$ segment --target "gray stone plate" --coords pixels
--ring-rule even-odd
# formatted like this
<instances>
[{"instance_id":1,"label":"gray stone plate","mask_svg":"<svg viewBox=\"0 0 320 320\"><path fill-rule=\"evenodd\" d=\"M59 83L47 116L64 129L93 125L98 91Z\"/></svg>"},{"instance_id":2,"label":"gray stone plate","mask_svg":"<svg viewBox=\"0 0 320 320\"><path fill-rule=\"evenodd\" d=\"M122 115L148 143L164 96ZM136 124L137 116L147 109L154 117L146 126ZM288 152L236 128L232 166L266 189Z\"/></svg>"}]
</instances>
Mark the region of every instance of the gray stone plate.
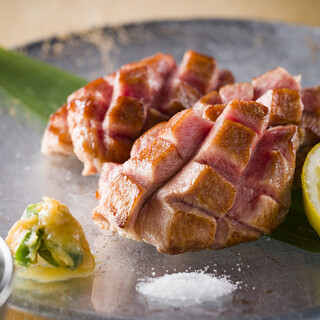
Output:
<instances>
[{"instance_id":1,"label":"gray stone plate","mask_svg":"<svg viewBox=\"0 0 320 320\"><path fill-rule=\"evenodd\" d=\"M82 166L76 159L46 158L40 154L41 131L36 128L5 112L2 107L0 118L0 153L1 157L0 178L0 235L4 237L11 226L19 217L27 204L41 201L42 196L46 195L59 199L68 206L83 226L98 263L95 274L89 278L44 285L16 279L14 292L10 302L11 306L25 311L62 319L232 319L318 319L320 315L320 257L316 255L265 237L258 241L219 251L205 251L174 256L168 256L158 253L152 246L128 240L101 230L91 222L90 212L97 202L94 196L97 185L98 177L84 177L80 175ZM90 79L114 71L124 63L137 60L160 51L171 53L179 61L185 50L190 48L216 57L220 66L230 68L234 73L238 81L249 81L253 77L280 65L286 68L293 74L302 74L304 86L320 84L320 29L306 27L246 21L222 20L196 20L192 21L170 21L145 23L95 30L58 39L51 39L31 44L19 50L37 59L43 60ZM231 281L242 281L241 286L233 293L214 302L190 307L178 308L147 299L134 289L139 278L151 277L153 272L158 276L169 273L187 270L193 271L206 269L219 275L227 274ZM0 100L1 106L7 104L4 99Z\"/></svg>"}]
</instances>

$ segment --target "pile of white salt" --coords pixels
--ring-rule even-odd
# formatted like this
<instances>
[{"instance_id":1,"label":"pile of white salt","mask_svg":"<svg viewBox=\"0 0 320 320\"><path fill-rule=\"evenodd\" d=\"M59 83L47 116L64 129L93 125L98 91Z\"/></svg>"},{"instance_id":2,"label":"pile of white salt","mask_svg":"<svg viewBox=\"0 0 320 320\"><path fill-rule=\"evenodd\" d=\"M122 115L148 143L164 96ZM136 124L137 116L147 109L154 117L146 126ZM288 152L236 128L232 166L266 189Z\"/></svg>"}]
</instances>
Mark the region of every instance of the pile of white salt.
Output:
<instances>
[{"instance_id":1,"label":"pile of white salt","mask_svg":"<svg viewBox=\"0 0 320 320\"><path fill-rule=\"evenodd\" d=\"M232 293L237 288L237 284L234 284L225 277L220 277L202 272L186 272L182 273L164 274L164 276L156 278L149 278L143 281L141 281L137 284L136 289L138 292L154 300L167 304L177 306L188 306L210 301L214 301L218 298Z\"/></svg>"}]
</instances>

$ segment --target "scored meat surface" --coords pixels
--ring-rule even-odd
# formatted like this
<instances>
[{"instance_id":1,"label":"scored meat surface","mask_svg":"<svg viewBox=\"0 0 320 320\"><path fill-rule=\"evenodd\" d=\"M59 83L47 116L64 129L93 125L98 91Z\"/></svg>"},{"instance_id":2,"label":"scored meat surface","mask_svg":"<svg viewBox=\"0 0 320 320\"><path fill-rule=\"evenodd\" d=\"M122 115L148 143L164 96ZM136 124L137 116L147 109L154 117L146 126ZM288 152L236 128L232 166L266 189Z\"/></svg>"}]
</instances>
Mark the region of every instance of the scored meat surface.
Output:
<instances>
[{"instance_id":1,"label":"scored meat surface","mask_svg":"<svg viewBox=\"0 0 320 320\"><path fill-rule=\"evenodd\" d=\"M100 201L98 207L93 210L93 220L104 228L118 231L123 236L152 244L161 252L173 254L210 248L215 249L231 246L242 242L255 240L263 234L271 232L284 218L289 208L292 181L295 167L295 157L298 146L298 130L296 125L279 126L267 129L270 122L270 108L256 102L233 100L224 107L220 116L213 122L200 116L191 109L179 113L167 122L140 137L130 159L122 165L112 166L106 165L100 178L99 191Z\"/></svg>"},{"instance_id":2,"label":"scored meat surface","mask_svg":"<svg viewBox=\"0 0 320 320\"><path fill-rule=\"evenodd\" d=\"M113 230L126 237L152 244L161 252L172 254L205 249L218 249L257 239L263 234L271 232L281 223L289 209L292 183L296 168L296 181L308 150L320 140L320 87L300 88L301 76L291 76L284 68L278 67L248 82L235 83L231 71L219 69L214 58L189 50L185 54L179 67L170 55L160 53L137 62L126 64L115 73L95 80L69 96L67 102L51 116L42 141L42 150L44 154L76 155L84 164L83 176L101 172L98 192L99 204L93 211L93 220L103 228Z\"/></svg>"},{"instance_id":3,"label":"scored meat surface","mask_svg":"<svg viewBox=\"0 0 320 320\"><path fill-rule=\"evenodd\" d=\"M42 153L49 155L68 155L75 154L84 164L83 175L94 174L102 170L103 164L107 162L123 163L129 158L131 149L134 142L140 135L160 122L167 120L177 112L191 107L199 98L213 89L218 89L221 85L235 81L230 71L226 70L219 71L216 60L211 57L189 50L185 54L179 67L177 67L173 58L167 54L160 53L137 62L130 63L123 66L115 73L95 80L69 96L67 103L51 116L42 140Z\"/></svg>"},{"instance_id":4,"label":"scored meat surface","mask_svg":"<svg viewBox=\"0 0 320 320\"><path fill-rule=\"evenodd\" d=\"M104 163L109 162L122 163L128 159L135 140L150 128L168 119L179 111L193 107L195 113L211 121L215 121L230 101L234 99L249 101L255 100L269 107L271 111L269 125L280 125L289 122L299 124L302 147L313 145L320 140L320 86L301 89L300 76L292 76L283 68L279 67L253 79L251 83L234 83L234 77L229 70L219 69L214 58L189 50L185 54L178 68L170 55L160 53L142 60L125 65L115 73L95 80L69 96L67 103L51 115L42 140L41 152L47 155L76 155L84 164L83 176L93 174L101 171Z\"/></svg>"}]
</instances>

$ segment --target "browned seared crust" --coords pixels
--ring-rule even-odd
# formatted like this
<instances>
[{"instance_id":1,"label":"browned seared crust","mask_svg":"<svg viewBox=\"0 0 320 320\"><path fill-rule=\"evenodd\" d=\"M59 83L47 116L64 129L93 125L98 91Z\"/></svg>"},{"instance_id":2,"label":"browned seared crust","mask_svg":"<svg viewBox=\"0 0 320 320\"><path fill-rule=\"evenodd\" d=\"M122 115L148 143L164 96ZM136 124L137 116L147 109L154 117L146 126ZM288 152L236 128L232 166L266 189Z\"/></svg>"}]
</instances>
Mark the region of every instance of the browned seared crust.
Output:
<instances>
[{"instance_id":1,"label":"browned seared crust","mask_svg":"<svg viewBox=\"0 0 320 320\"><path fill-rule=\"evenodd\" d=\"M108 204L108 210L113 216L116 223L120 228L124 228L127 224L138 204L138 202L142 202L145 191L144 193L144 188L127 175L120 173L112 182L110 186L110 191L106 197L106 201Z\"/></svg>"},{"instance_id":2,"label":"browned seared crust","mask_svg":"<svg viewBox=\"0 0 320 320\"><path fill-rule=\"evenodd\" d=\"M299 91L282 88L284 89L277 89L268 91L263 95L257 101L263 104L270 108L271 112L270 117L270 125L275 126L275 125L298 124L301 118L304 106L301 100Z\"/></svg>"},{"instance_id":3,"label":"browned seared crust","mask_svg":"<svg viewBox=\"0 0 320 320\"><path fill-rule=\"evenodd\" d=\"M182 64L183 68L180 68L179 76L182 81L184 81L196 89L202 94L206 93L210 85L213 73L216 68L216 61L212 57L201 54L191 50L188 50L185 55ZM216 76L218 77L218 73Z\"/></svg>"},{"instance_id":4,"label":"browned seared crust","mask_svg":"<svg viewBox=\"0 0 320 320\"><path fill-rule=\"evenodd\" d=\"M208 105L204 111L203 114L203 118L213 122L215 122L221 114L225 108L225 105L223 104L217 104L215 105Z\"/></svg>"},{"instance_id":5,"label":"browned seared crust","mask_svg":"<svg viewBox=\"0 0 320 320\"><path fill-rule=\"evenodd\" d=\"M230 120L238 122L250 128L255 131L259 136L262 131L266 129L268 122L269 116L269 112L268 108L261 104L253 101L248 102L244 101L240 101L235 99L228 104L228 112L225 117Z\"/></svg>"},{"instance_id":6,"label":"browned seared crust","mask_svg":"<svg viewBox=\"0 0 320 320\"><path fill-rule=\"evenodd\" d=\"M169 102L161 107L161 111L170 117L181 111L189 108L201 97L201 93L193 87L182 81L174 81L172 85L171 93L169 97Z\"/></svg>"},{"instance_id":7,"label":"browned seared crust","mask_svg":"<svg viewBox=\"0 0 320 320\"><path fill-rule=\"evenodd\" d=\"M271 106L270 124L275 125L279 125L291 123L299 123L302 115L303 107L300 95L298 91L287 89L278 89L273 91L273 100Z\"/></svg>"},{"instance_id":8,"label":"browned seared crust","mask_svg":"<svg viewBox=\"0 0 320 320\"><path fill-rule=\"evenodd\" d=\"M218 220L217 230L215 237L215 242L208 248L213 249L219 249L236 245L244 242L248 242L256 240L262 235L262 233L254 229L240 223L236 220L231 218L225 217Z\"/></svg>"},{"instance_id":9,"label":"browned seared crust","mask_svg":"<svg viewBox=\"0 0 320 320\"><path fill-rule=\"evenodd\" d=\"M46 154L75 154L84 164L83 176L93 174L101 171L104 163L112 161L122 163L129 158L131 148L135 140L147 130L158 123L166 120L177 112L191 107L203 94L207 93L209 87L217 81L219 74L216 61L214 58L189 50L185 54L182 62L178 69L172 55L159 53L140 61L127 64L123 66L116 72L108 76L96 79L72 94L68 98L68 106L61 107L51 118L43 138L42 151Z\"/></svg>"},{"instance_id":10,"label":"browned seared crust","mask_svg":"<svg viewBox=\"0 0 320 320\"><path fill-rule=\"evenodd\" d=\"M302 128L310 130L313 133L319 138L320 138L320 115L308 112L304 111L301 118L301 126Z\"/></svg>"},{"instance_id":11,"label":"browned seared crust","mask_svg":"<svg viewBox=\"0 0 320 320\"><path fill-rule=\"evenodd\" d=\"M192 109L183 111L176 115L160 129L145 135L151 142L144 149L138 152L121 167L115 167L115 172L120 172L112 182L103 184L107 191L107 195L116 194L115 200L107 198L103 188L100 204L94 213L97 223L103 223L103 218L115 229L126 236L145 241L157 247L160 252L173 254L210 248L217 249L255 240L263 234L271 232L284 218L289 208L292 182L295 165L295 155L299 144L297 125L280 126L266 129L269 122L270 112L268 108L258 103L234 100L225 107L215 123L202 120ZM116 183L120 175L131 181L122 192L121 187ZM105 174L106 179L112 176L112 169ZM129 189L133 189L131 197ZM157 132L159 137L154 138Z\"/></svg>"},{"instance_id":12,"label":"browned seared crust","mask_svg":"<svg viewBox=\"0 0 320 320\"><path fill-rule=\"evenodd\" d=\"M112 108L108 110L107 124L104 125L111 137L124 137L130 139L136 139L139 135L141 131L144 124L145 116L145 111L142 102L136 99L128 97L123 96L119 96L116 101Z\"/></svg>"},{"instance_id":13,"label":"browned seared crust","mask_svg":"<svg viewBox=\"0 0 320 320\"><path fill-rule=\"evenodd\" d=\"M213 242L216 229L216 219L203 213L197 209L183 205L178 209L172 207L154 196L143 208L140 213L135 228L136 233L140 235L143 240L156 246L159 251L164 253L175 254L181 253L187 251L196 251L204 249L210 246Z\"/></svg>"},{"instance_id":14,"label":"browned seared crust","mask_svg":"<svg viewBox=\"0 0 320 320\"><path fill-rule=\"evenodd\" d=\"M302 99L305 109L305 111L318 115L320 114L320 86L313 86L315 87L303 88L301 91L301 95Z\"/></svg>"},{"instance_id":15,"label":"browned seared crust","mask_svg":"<svg viewBox=\"0 0 320 320\"><path fill-rule=\"evenodd\" d=\"M240 222L240 223L265 233L269 233L283 220L283 216L279 216L280 204L271 197L267 195L260 194L254 190L249 188L241 187L238 193L233 207L230 211L228 215L229 216Z\"/></svg>"},{"instance_id":16,"label":"browned seared crust","mask_svg":"<svg viewBox=\"0 0 320 320\"><path fill-rule=\"evenodd\" d=\"M190 210L186 211L175 210L174 218L171 223L171 227L168 233L169 240L168 241L168 248L158 251L166 253L173 254L181 253L187 251L198 251L207 248L212 244L216 229L216 222L215 218L202 214L197 213Z\"/></svg>"},{"instance_id":17,"label":"browned seared crust","mask_svg":"<svg viewBox=\"0 0 320 320\"><path fill-rule=\"evenodd\" d=\"M83 175L95 174L100 169L102 165L107 159L106 149L101 139L102 134L102 130L98 123L100 122L103 117L102 113L97 112L93 118L92 110L100 108L98 103L88 98L80 98L82 99L72 100L68 105L68 124L72 139L75 141L74 146L74 151L85 166L83 171ZM83 117L79 117L78 115L80 108L82 111Z\"/></svg>"},{"instance_id":18,"label":"browned seared crust","mask_svg":"<svg viewBox=\"0 0 320 320\"><path fill-rule=\"evenodd\" d=\"M177 176L167 183L165 192L161 194L162 198L166 203L170 203L173 208L179 207L180 203L184 203L203 211L210 215L218 217L225 215L228 210L232 207L236 192L235 186L231 183L220 173L215 169L210 166L194 162L187 165ZM212 186L215 186L215 192L212 192Z\"/></svg>"},{"instance_id":19,"label":"browned seared crust","mask_svg":"<svg viewBox=\"0 0 320 320\"><path fill-rule=\"evenodd\" d=\"M71 96L68 103L68 113L67 118L69 130L73 144L75 154L84 164L83 175L87 175L94 174L102 168L102 164L107 161L107 157L106 146L103 140L103 134L102 122L110 102L112 93L112 85L113 77L107 78L100 78L93 81Z\"/></svg>"},{"instance_id":20,"label":"browned seared crust","mask_svg":"<svg viewBox=\"0 0 320 320\"><path fill-rule=\"evenodd\" d=\"M158 136L159 132L163 129L166 124L166 122L161 122L150 129L142 135L135 141L131 150L131 157L133 157L154 141Z\"/></svg>"},{"instance_id":21,"label":"browned seared crust","mask_svg":"<svg viewBox=\"0 0 320 320\"><path fill-rule=\"evenodd\" d=\"M139 212L144 201L151 197L158 187L162 185L176 173L191 157L196 150L195 148L212 126L210 122L194 116L192 109L181 112L179 115L172 118L168 123L164 124L163 128L156 139L152 136L149 144L143 149L135 154L125 163L121 166L104 166L107 172L103 172L100 185L101 191L99 191L100 196L100 206L94 211L94 217L99 224L103 223L103 218L114 228L123 233L127 233L134 228L134 223L135 217ZM132 201L132 208L122 207L128 212L127 216L131 218L128 223L124 223L123 213L120 209L118 218L117 208L110 197L114 194L118 193L120 188L118 184L111 182L115 179L113 174L110 170L121 174L141 186L142 190L138 201ZM193 147L187 152L179 145L187 143ZM189 128L193 128L192 132L188 132ZM111 180L107 177L114 177ZM149 139L147 134L145 139ZM126 193L125 189L121 192Z\"/></svg>"},{"instance_id":22,"label":"browned seared crust","mask_svg":"<svg viewBox=\"0 0 320 320\"><path fill-rule=\"evenodd\" d=\"M151 109L148 109L147 116L145 123L142 129L142 132L145 132L152 128L158 124L169 120L169 118L168 116L153 108L149 108Z\"/></svg>"},{"instance_id":23,"label":"browned seared crust","mask_svg":"<svg viewBox=\"0 0 320 320\"><path fill-rule=\"evenodd\" d=\"M251 129L239 123L226 119L225 120L214 133L212 138L207 140L203 149L202 149L197 157L197 161L201 163L209 163L212 165L219 162L222 166L221 169L223 172L237 176L241 174L248 164L254 147L257 141L257 134Z\"/></svg>"},{"instance_id":24,"label":"browned seared crust","mask_svg":"<svg viewBox=\"0 0 320 320\"><path fill-rule=\"evenodd\" d=\"M67 109L67 103L61 107L54 113L51 115L44 133L41 144L41 153L48 155L56 155L54 154L63 155L74 155L73 146L68 126L67 119L68 110Z\"/></svg>"},{"instance_id":25,"label":"browned seared crust","mask_svg":"<svg viewBox=\"0 0 320 320\"><path fill-rule=\"evenodd\" d=\"M159 138L151 143L138 154L134 157L129 160L123 167L129 171L127 172L134 172L137 180L138 179L142 181L151 180L154 184L163 183L163 177L171 176L179 168L183 165L182 160L177 151L175 145L163 139Z\"/></svg>"},{"instance_id":26,"label":"browned seared crust","mask_svg":"<svg viewBox=\"0 0 320 320\"><path fill-rule=\"evenodd\" d=\"M132 147L132 140L122 139L115 139L109 136L105 137L105 142L108 147L108 152L105 154L106 160L105 162L111 162L122 163L127 160L130 156L130 152Z\"/></svg>"},{"instance_id":27,"label":"browned seared crust","mask_svg":"<svg viewBox=\"0 0 320 320\"><path fill-rule=\"evenodd\" d=\"M211 92L202 97L198 102L200 104L204 106L209 105L213 105L220 104L222 103L221 98L218 91L211 91Z\"/></svg>"}]
</instances>

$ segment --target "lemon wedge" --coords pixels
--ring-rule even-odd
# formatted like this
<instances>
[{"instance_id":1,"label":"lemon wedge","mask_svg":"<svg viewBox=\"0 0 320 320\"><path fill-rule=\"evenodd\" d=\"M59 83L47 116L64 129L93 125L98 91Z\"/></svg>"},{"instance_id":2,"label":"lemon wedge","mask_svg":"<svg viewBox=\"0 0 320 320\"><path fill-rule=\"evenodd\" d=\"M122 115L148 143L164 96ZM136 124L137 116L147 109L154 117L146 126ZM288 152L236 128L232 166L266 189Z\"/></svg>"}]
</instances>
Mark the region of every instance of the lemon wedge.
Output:
<instances>
[{"instance_id":1,"label":"lemon wedge","mask_svg":"<svg viewBox=\"0 0 320 320\"><path fill-rule=\"evenodd\" d=\"M303 199L305 211L307 217L309 222L316 232L320 235L320 143L313 147L308 154L303 166L302 175L302 181Z\"/></svg>"}]
</instances>

